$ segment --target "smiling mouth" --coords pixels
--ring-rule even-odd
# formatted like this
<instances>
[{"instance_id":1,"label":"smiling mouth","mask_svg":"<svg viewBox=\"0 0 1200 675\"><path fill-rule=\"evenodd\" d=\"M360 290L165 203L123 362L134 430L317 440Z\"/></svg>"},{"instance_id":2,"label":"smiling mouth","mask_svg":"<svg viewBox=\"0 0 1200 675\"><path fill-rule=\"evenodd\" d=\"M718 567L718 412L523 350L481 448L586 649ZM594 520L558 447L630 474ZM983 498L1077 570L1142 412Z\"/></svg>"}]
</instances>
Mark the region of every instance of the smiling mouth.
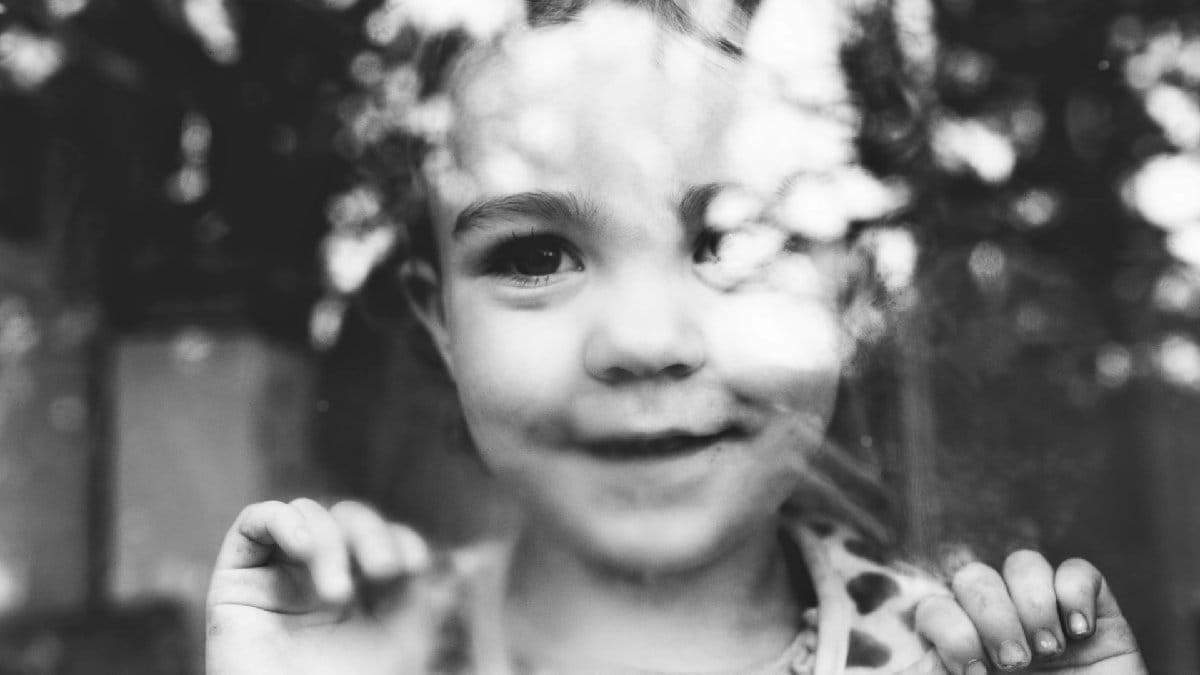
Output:
<instances>
[{"instance_id":1,"label":"smiling mouth","mask_svg":"<svg viewBox=\"0 0 1200 675\"><path fill-rule=\"evenodd\" d=\"M616 461L627 461L663 459L694 454L708 450L721 443L746 436L739 428L732 427L714 434L702 435L678 434L620 439L610 439L586 444L585 449L588 454L602 459Z\"/></svg>"}]
</instances>

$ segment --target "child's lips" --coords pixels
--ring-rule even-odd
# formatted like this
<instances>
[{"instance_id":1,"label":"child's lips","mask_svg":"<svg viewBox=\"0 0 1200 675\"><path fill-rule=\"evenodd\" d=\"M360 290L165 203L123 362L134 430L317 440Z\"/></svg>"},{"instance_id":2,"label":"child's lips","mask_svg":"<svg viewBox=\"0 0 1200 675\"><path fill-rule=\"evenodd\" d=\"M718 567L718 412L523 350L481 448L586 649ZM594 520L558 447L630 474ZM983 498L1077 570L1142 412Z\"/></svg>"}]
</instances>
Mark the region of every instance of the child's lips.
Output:
<instances>
[{"instance_id":1,"label":"child's lips","mask_svg":"<svg viewBox=\"0 0 1200 675\"><path fill-rule=\"evenodd\" d=\"M674 431L670 431L659 434L646 434L616 435L583 443L583 448L588 454L608 460L634 460L661 459L692 454L710 449L719 444L746 437L746 432L737 426L729 426L715 433L703 434Z\"/></svg>"}]
</instances>

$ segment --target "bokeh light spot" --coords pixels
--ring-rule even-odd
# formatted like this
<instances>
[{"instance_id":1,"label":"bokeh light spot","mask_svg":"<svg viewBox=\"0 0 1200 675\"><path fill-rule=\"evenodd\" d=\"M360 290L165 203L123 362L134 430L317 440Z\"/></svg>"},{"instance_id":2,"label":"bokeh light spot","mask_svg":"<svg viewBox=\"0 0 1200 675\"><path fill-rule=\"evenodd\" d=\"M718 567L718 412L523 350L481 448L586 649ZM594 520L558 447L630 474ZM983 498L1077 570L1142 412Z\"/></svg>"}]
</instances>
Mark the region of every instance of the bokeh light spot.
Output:
<instances>
[{"instance_id":1,"label":"bokeh light spot","mask_svg":"<svg viewBox=\"0 0 1200 675\"><path fill-rule=\"evenodd\" d=\"M1177 260L1191 266L1195 269L1200 270L1200 223L1195 223L1190 227L1172 232L1167 235L1165 243L1167 249Z\"/></svg>"},{"instance_id":2,"label":"bokeh light spot","mask_svg":"<svg viewBox=\"0 0 1200 675\"><path fill-rule=\"evenodd\" d=\"M1200 192L1197 188L1200 183L1200 158L1190 154L1165 154L1151 158L1129 179L1122 193L1126 202L1144 218L1153 224L1168 230L1174 230L1190 226L1200 220Z\"/></svg>"},{"instance_id":3,"label":"bokeh light spot","mask_svg":"<svg viewBox=\"0 0 1200 675\"><path fill-rule=\"evenodd\" d=\"M1134 364L1132 352L1122 344L1110 343L1102 346L1098 351L1096 358L1096 375L1099 382L1105 387L1116 388L1123 386L1132 377Z\"/></svg>"},{"instance_id":4,"label":"bokeh light spot","mask_svg":"<svg viewBox=\"0 0 1200 675\"><path fill-rule=\"evenodd\" d=\"M205 363L211 358L216 346L214 338L205 330L195 327L190 327L179 332L173 341L171 347L171 352L176 365L184 369L192 369Z\"/></svg>"},{"instance_id":5,"label":"bokeh light spot","mask_svg":"<svg viewBox=\"0 0 1200 675\"><path fill-rule=\"evenodd\" d=\"M10 615L23 608L28 600L30 586L29 571L26 563L5 557L0 559L0 615Z\"/></svg>"},{"instance_id":6,"label":"bokeh light spot","mask_svg":"<svg viewBox=\"0 0 1200 675\"><path fill-rule=\"evenodd\" d=\"M0 70L6 71L13 82L20 89L31 90L43 84L61 68L64 62L64 50L56 40L39 36L19 28L12 28L0 33Z\"/></svg>"},{"instance_id":7,"label":"bokeh light spot","mask_svg":"<svg viewBox=\"0 0 1200 675\"><path fill-rule=\"evenodd\" d=\"M340 334L346 310L346 305L343 299L335 297L328 297L320 299L313 308L310 317L309 326L310 338L315 347L322 350L327 350L335 344ZM324 405L328 408L328 403L323 401Z\"/></svg>"},{"instance_id":8,"label":"bokeh light spot","mask_svg":"<svg viewBox=\"0 0 1200 675\"><path fill-rule=\"evenodd\" d=\"M1188 149L1195 148L1200 142L1200 106L1193 95L1177 87L1164 84L1156 84L1147 91L1145 97L1145 108L1149 116L1162 128L1167 139L1177 147Z\"/></svg>"},{"instance_id":9,"label":"bokeh light spot","mask_svg":"<svg viewBox=\"0 0 1200 675\"><path fill-rule=\"evenodd\" d=\"M51 15L60 20L69 18L83 11L88 6L88 0L49 0L47 3L47 8Z\"/></svg>"},{"instance_id":10,"label":"bokeh light spot","mask_svg":"<svg viewBox=\"0 0 1200 675\"><path fill-rule=\"evenodd\" d=\"M208 192L209 186L208 174L204 167L195 165L185 165L169 178L166 187L167 196L174 201L186 204L197 202Z\"/></svg>"},{"instance_id":11,"label":"bokeh light spot","mask_svg":"<svg viewBox=\"0 0 1200 675\"><path fill-rule=\"evenodd\" d=\"M183 0L183 12L187 23L201 43L206 53L217 63L228 64L235 62L240 57L240 45L232 14L227 0Z\"/></svg>"},{"instance_id":12,"label":"bokeh light spot","mask_svg":"<svg viewBox=\"0 0 1200 675\"><path fill-rule=\"evenodd\" d=\"M1195 268L1180 267L1166 270L1156 282L1153 293L1153 300L1155 307L1164 312L1188 316L1200 316L1200 272Z\"/></svg>"},{"instance_id":13,"label":"bokeh light spot","mask_svg":"<svg viewBox=\"0 0 1200 675\"><path fill-rule=\"evenodd\" d=\"M984 290L1000 290L1007 284L1007 259L1003 250L996 244L989 242L981 242L974 247L968 259L968 267L977 284Z\"/></svg>"},{"instance_id":14,"label":"bokeh light spot","mask_svg":"<svg viewBox=\"0 0 1200 675\"><path fill-rule=\"evenodd\" d=\"M364 86L374 86L384 79L384 67L382 59L379 54L371 51L362 51L351 60L350 69L351 75L356 82Z\"/></svg>"},{"instance_id":15,"label":"bokeh light spot","mask_svg":"<svg viewBox=\"0 0 1200 675\"><path fill-rule=\"evenodd\" d=\"M1160 373L1167 382L1183 387L1200 390L1200 345L1197 345L1194 339L1187 335L1176 333L1164 337L1160 343L1157 352L1157 365Z\"/></svg>"},{"instance_id":16,"label":"bokeh light spot","mask_svg":"<svg viewBox=\"0 0 1200 675\"><path fill-rule=\"evenodd\" d=\"M1059 198L1050 191L1042 189L1030 189L1020 194L1013 203L1013 212L1023 225L1036 228L1045 226L1051 223L1059 213L1060 205Z\"/></svg>"},{"instance_id":17,"label":"bokeh light spot","mask_svg":"<svg viewBox=\"0 0 1200 675\"><path fill-rule=\"evenodd\" d=\"M200 163L207 160L212 140L212 129L208 120L204 115L193 112L186 115L183 123L180 141L181 150L188 161L194 163Z\"/></svg>"},{"instance_id":18,"label":"bokeh light spot","mask_svg":"<svg viewBox=\"0 0 1200 675\"><path fill-rule=\"evenodd\" d=\"M864 243L868 246L874 260L876 272L888 290L896 292L908 288L913 279L918 259L919 249L911 231L899 228L876 228L864 235Z\"/></svg>"},{"instance_id":19,"label":"bokeh light spot","mask_svg":"<svg viewBox=\"0 0 1200 675\"><path fill-rule=\"evenodd\" d=\"M335 234L328 238L324 246L325 264L331 285L339 292L347 294L359 290L377 264L381 262L391 250L396 240L396 229L389 227L378 227L361 234L351 233Z\"/></svg>"},{"instance_id":20,"label":"bokeh light spot","mask_svg":"<svg viewBox=\"0 0 1200 675\"><path fill-rule=\"evenodd\" d=\"M39 344L41 337L37 324L26 302L20 298L12 297L0 300L0 359L19 357L28 353Z\"/></svg>"},{"instance_id":21,"label":"bokeh light spot","mask_svg":"<svg viewBox=\"0 0 1200 675\"><path fill-rule=\"evenodd\" d=\"M952 171L969 171L986 183L997 184L1007 180L1011 175L1016 163L1016 151L1011 140L978 120L962 119L958 120L944 120L935 126L932 141L936 158L941 166Z\"/></svg>"}]
</instances>

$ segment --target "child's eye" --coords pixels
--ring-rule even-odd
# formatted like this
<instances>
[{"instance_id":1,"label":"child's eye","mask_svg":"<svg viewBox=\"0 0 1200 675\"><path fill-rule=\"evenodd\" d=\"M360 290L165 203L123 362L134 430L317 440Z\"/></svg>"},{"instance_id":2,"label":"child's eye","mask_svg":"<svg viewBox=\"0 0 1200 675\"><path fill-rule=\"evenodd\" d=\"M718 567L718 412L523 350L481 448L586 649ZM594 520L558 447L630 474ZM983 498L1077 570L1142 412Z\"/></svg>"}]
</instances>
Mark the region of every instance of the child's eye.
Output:
<instances>
[{"instance_id":1,"label":"child's eye","mask_svg":"<svg viewBox=\"0 0 1200 675\"><path fill-rule=\"evenodd\" d=\"M721 244L727 233L726 232L710 229L706 229L698 237L693 255L693 261L696 263L711 263L720 261L721 257Z\"/></svg>"},{"instance_id":2,"label":"child's eye","mask_svg":"<svg viewBox=\"0 0 1200 675\"><path fill-rule=\"evenodd\" d=\"M732 253L741 253L745 251L736 249L747 249L746 244L756 238L753 234L737 231L720 231L711 229L703 232L698 238L693 256L694 263L720 263ZM798 235L793 234L780 240L774 237L756 242L751 250L757 249L758 254L784 254L807 253L811 248L811 242Z\"/></svg>"},{"instance_id":3,"label":"child's eye","mask_svg":"<svg viewBox=\"0 0 1200 675\"><path fill-rule=\"evenodd\" d=\"M521 285L535 285L548 283L553 275L583 270L582 265L578 259L568 248L567 244L556 236L548 235L519 235L500 245L489 255L487 269L490 274L504 276Z\"/></svg>"},{"instance_id":4,"label":"child's eye","mask_svg":"<svg viewBox=\"0 0 1200 675\"><path fill-rule=\"evenodd\" d=\"M746 232L732 231L719 231L710 229L703 232L698 238L692 259L696 263L718 263L728 258L731 253L741 253L745 251L734 249L746 249L745 244L755 238L752 234L748 237ZM794 234L780 240L772 239L756 242L752 250L757 249L759 254L787 254L804 253L810 250L810 242L798 235Z\"/></svg>"}]
</instances>

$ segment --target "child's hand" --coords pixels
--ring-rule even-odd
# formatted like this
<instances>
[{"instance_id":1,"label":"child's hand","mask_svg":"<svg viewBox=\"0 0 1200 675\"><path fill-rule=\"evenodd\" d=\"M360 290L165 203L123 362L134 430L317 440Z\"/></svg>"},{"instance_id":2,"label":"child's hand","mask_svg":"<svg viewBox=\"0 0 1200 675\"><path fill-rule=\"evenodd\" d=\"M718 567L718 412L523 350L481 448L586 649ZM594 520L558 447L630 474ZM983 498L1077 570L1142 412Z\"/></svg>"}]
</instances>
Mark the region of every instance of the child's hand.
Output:
<instances>
[{"instance_id":1,"label":"child's hand","mask_svg":"<svg viewBox=\"0 0 1200 675\"><path fill-rule=\"evenodd\" d=\"M1101 573L1091 564L1081 559L1070 559L1054 569L1041 554L1030 551L1019 551L1008 556L1001 572L981 563L970 563L956 573L952 582L953 597L933 597L919 604L916 615L917 628L934 646L945 666L943 671L933 662L930 672L949 672L953 675L984 675L990 672L1033 672L1081 675L1145 675L1147 671L1133 635Z\"/></svg>"},{"instance_id":2,"label":"child's hand","mask_svg":"<svg viewBox=\"0 0 1200 675\"><path fill-rule=\"evenodd\" d=\"M385 523L373 510L355 502L342 502L329 509L305 498L288 503L267 502L250 505L241 513L225 537L212 578L208 600L207 671L210 675L376 673L423 672L431 643L428 633L439 623L430 616L446 612L450 601L430 585L414 583L411 573L429 566L430 551L421 539L406 527Z\"/></svg>"}]
</instances>

